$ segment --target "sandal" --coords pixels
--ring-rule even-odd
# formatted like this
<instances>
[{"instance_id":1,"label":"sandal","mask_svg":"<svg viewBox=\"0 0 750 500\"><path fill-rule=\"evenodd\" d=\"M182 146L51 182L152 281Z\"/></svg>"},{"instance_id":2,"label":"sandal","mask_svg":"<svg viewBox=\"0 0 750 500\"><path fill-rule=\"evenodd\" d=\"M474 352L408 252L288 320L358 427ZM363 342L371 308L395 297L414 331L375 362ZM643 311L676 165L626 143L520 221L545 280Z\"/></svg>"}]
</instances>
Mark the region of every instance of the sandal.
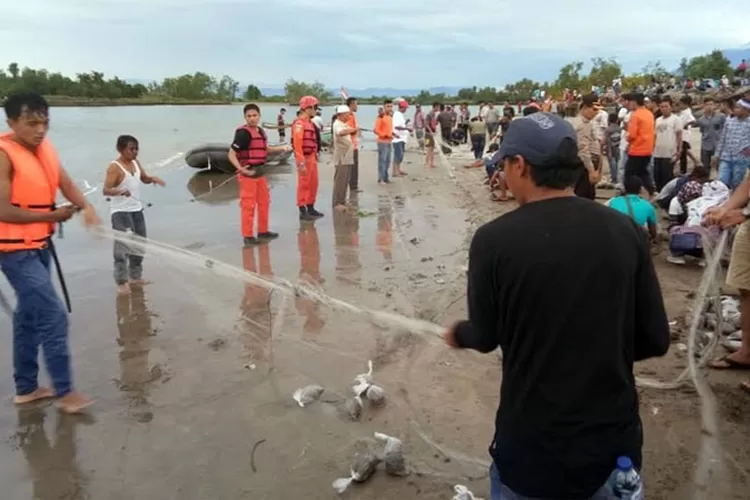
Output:
<instances>
[{"instance_id":1,"label":"sandal","mask_svg":"<svg viewBox=\"0 0 750 500\"><path fill-rule=\"evenodd\" d=\"M733 370L737 371L746 370L750 370L750 364L738 362L732 359L730 355L726 355L709 363L709 367L716 370ZM718 363L724 363L724 365L716 364Z\"/></svg>"}]
</instances>

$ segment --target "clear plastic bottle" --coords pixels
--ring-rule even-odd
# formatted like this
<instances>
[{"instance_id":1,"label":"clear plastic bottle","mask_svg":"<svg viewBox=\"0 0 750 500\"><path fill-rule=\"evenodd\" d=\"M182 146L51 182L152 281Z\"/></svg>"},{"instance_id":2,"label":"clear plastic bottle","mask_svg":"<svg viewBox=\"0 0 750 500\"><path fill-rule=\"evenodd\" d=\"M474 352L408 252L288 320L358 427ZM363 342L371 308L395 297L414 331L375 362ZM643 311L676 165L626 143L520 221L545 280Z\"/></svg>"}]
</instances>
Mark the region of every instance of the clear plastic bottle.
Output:
<instances>
[{"instance_id":1,"label":"clear plastic bottle","mask_svg":"<svg viewBox=\"0 0 750 500\"><path fill-rule=\"evenodd\" d=\"M612 474L610 481L611 488L616 498L623 500L644 500L643 484L640 476L634 467L630 457L622 456L617 458L617 468Z\"/></svg>"}]
</instances>

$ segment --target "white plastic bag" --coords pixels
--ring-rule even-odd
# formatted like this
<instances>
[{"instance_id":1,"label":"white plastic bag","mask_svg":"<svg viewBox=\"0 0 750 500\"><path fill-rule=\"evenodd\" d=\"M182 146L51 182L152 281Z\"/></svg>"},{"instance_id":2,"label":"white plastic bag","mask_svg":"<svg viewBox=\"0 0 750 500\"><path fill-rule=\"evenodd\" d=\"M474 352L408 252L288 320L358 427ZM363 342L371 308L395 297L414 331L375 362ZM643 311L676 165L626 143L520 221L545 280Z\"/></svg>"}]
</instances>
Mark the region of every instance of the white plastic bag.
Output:
<instances>
[{"instance_id":1,"label":"white plastic bag","mask_svg":"<svg viewBox=\"0 0 750 500\"><path fill-rule=\"evenodd\" d=\"M453 496L452 500L483 500L475 496L466 486L462 485L455 485L454 488L455 495Z\"/></svg>"},{"instance_id":2,"label":"white plastic bag","mask_svg":"<svg viewBox=\"0 0 750 500\"><path fill-rule=\"evenodd\" d=\"M398 476L405 476L409 474L405 462L403 451L403 444L398 438L392 437L385 434L376 432L374 436L378 441L382 441L385 445L384 450L384 458L386 471L389 475Z\"/></svg>"},{"instance_id":3,"label":"white plastic bag","mask_svg":"<svg viewBox=\"0 0 750 500\"><path fill-rule=\"evenodd\" d=\"M365 397L374 405L379 406L385 403L385 391L379 385L372 384L366 389L365 393Z\"/></svg>"},{"instance_id":4,"label":"white plastic bag","mask_svg":"<svg viewBox=\"0 0 750 500\"><path fill-rule=\"evenodd\" d=\"M319 399L324 391L324 388L318 385L310 385L305 387L297 389L293 394L293 399L298 403L300 407L304 407L309 404Z\"/></svg>"},{"instance_id":5,"label":"white plastic bag","mask_svg":"<svg viewBox=\"0 0 750 500\"><path fill-rule=\"evenodd\" d=\"M366 481L372 476L381 460L378 456L368 451L359 452L355 455L353 464L350 470L350 476L346 478L339 478L334 481L332 485L335 490L340 494L344 492L352 482L361 483Z\"/></svg>"},{"instance_id":6,"label":"white plastic bag","mask_svg":"<svg viewBox=\"0 0 750 500\"><path fill-rule=\"evenodd\" d=\"M354 380L355 386L364 384L371 385L373 382L373 364L372 360L368 360L368 372L357 375Z\"/></svg>"}]
</instances>

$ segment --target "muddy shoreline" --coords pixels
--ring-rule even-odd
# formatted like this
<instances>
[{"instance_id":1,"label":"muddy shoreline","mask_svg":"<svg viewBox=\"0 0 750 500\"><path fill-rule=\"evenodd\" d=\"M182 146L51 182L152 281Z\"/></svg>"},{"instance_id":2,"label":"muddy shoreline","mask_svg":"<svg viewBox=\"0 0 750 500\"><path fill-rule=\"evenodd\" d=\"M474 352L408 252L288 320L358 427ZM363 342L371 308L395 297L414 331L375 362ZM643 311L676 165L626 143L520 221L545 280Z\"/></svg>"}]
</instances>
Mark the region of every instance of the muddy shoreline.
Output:
<instances>
[{"instance_id":1,"label":"muddy shoreline","mask_svg":"<svg viewBox=\"0 0 750 500\"><path fill-rule=\"evenodd\" d=\"M114 297L110 242L89 240L79 231L69 230L61 247L73 297L71 341L78 387L97 398L93 420L69 419L47 404L19 413L7 399L0 406L0 477L6 498L139 498L184 499L358 498L451 498L453 484L467 484L478 496L488 497L487 450L492 434L502 372L497 356L447 349L438 336L373 322L364 316L327 308L304 296L288 296L220 277L209 268L149 253L144 267L152 284L128 298ZM328 155L321 157L319 208L328 215L314 224L297 222L294 207L294 178L288 173L272 176L271 224L282 236L270 245L249 250L240 248L236 186L230 182L214 193L205 190L222 182L221 178L197 178L187 169L164 175L172 191L159 192L147 214L151 237L260 274L299 283L362 308L388 311L445 325L466 316L465 277L468 243L476 227L514 206L490 201L480 170L460 169L467 155L460 149L451 160L456 178L450 177L447 164L426 172L420 152L409 150L403 167L409 176L382 187L376 184L376 153L362 151L360 173L363 191L350 217L330 213L332 168ZM700 436L699 401L692 389L676 391L641 390L641 411L645 429L644 474L650 500L687 499ZM730 495L703 498L745 498L750 457L746 445L748 400L735 388L740 375L708 373L722 416L722 444L732 463L728 464ZM331 486L333 480L346 475L356 444L377 431L403 439L410 477L389 477L380 469L366 485L354 485L339 498ZM343 417L336 402L348 395L353 376L366 370L367 360L373 360L376 380L386 390L386 406L364 408L359 422ZM655 257L671 320L685 315L702 270L675 267ZM674 348L665 358L638 365L637 373L660 379L674 378L687 362ZM291 397L296 388L314 383L326 388L321 401L301 409ZM12 394L10 354L0 357L0 390ZM685 342L678 331L673 342Z\"/></svg>"}]
</instances>

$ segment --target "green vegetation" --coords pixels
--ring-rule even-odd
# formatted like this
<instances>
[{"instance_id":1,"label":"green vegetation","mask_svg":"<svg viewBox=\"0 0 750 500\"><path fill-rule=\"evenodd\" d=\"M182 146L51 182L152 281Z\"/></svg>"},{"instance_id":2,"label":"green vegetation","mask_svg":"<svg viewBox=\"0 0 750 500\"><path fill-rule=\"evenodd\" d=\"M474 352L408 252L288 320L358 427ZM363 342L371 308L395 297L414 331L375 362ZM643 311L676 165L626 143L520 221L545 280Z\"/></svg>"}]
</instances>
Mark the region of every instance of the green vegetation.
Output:
<instances>
[{"instance_id":1,"label":"green vegetation","mask_svg":"<svg viewBox=\"0 0 750 500\"><path fill-rule=\"evenodd\" d=\"M291 79L285 82L285 96L264 96L256 85L250 84L243 92L239 92L239 82L226 75L216 78L202 72L167 78L160 83L154 82L147 85L126 82L117 77L106 79L103 73L95 71L78 74L73 78L42 69L22 68L14 62L5 70L0 69L0 98L16 90L32 90L47 96L51 104L59 106L153 105L166 104L227 104L238 100L262 102L295 103L304 95L315 95L325 105L339 101L339 96L320 82L307 83ZM648 85L652 77L661 78L672 76L660 62L650 62L639 74L623 75L621 65L613 58L592 58L588 73L584 73L584 61L574 61L560 68L557 78L552 82L537 82L526 78L503 87L463 88L454 96L442 94L434 95L425 90L414 96L402 96L410 100L423 103L438 101L445 102L516 101L529 99L535 90L544 90L548 94L560 96L565 88L586 92L593 86L604 88L610 85L615 78L621 77L623 90ZM696 79L709 78L715 79L732 74L731 62L717 49L710 53L689 59L684 57L673 76ZM358 98L363 103L381 103L386 96L373 96L369 98Z\"/></svg>"}]
</instances>

